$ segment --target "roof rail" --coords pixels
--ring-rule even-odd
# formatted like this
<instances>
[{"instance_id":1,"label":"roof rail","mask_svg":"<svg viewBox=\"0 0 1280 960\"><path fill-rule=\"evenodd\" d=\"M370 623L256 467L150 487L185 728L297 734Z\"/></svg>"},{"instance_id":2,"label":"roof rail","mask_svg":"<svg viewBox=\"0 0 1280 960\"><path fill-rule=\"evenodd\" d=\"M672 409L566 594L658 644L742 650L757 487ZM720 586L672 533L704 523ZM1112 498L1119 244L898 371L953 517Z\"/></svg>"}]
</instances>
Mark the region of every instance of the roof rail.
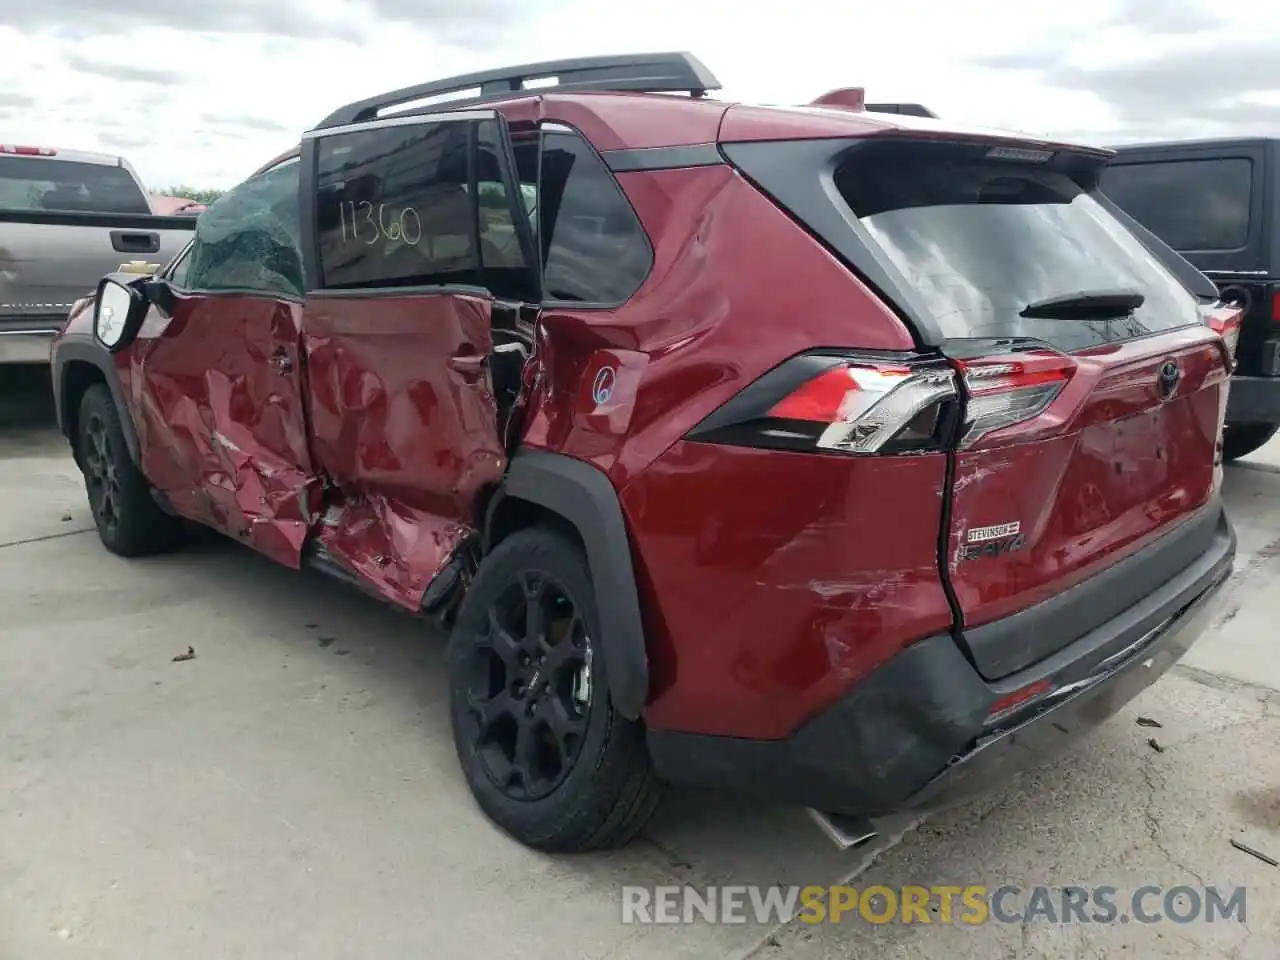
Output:
<instances>
[{"instance_id":1,"label":"roof rail","mask_svg":"<svg viewBox=\"0 0 1280 960\"><path fill-rule=\"evenodd\" d=\"M865 111L870 112L906 115L938 119L937 115L923 105L916 103L881 103L877 104L867 103L864 107Z\"/></svg>"},{"instance_id":2,"label":"roof rail","mask_svg":"<svg viewBox=\"0 0 1280 960\"><path fill-rule=\"evenodd\" d=\"M443 101L405 112L424 113L445 111L511 96L523 92L538 94L550 92L613 91L660 93L683 92L698 98L720 87L720 83L696 57L686 51L577 58L489 70L410 86L346 105L330 114L316 128L321 129L376 119L382 111L417 100L475 89L480 93L475 97ZM531 80L553 80L550 84L525 86Z\"/></svg>"}]
</instances>

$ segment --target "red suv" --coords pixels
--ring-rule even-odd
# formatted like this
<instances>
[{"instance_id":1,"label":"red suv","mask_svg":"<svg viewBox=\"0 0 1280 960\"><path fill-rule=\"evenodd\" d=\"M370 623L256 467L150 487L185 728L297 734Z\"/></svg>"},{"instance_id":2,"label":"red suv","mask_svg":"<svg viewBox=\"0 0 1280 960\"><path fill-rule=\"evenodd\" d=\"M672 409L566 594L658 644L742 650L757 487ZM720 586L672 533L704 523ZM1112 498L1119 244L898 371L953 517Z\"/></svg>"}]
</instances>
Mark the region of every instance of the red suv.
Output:
<instances>
[{"instance_id":1,"label":"red suv","mask_svg":"<svg viewBox=\"0 0 1280 960\"><path fill-rule=\"evenodd\" d=\"M1097 192L1108 151L953 127L910 105L870 107L851 89L802 107L754 106L712 99L716 81L694 57L668 54L543 63L404 89L342 108L201 215L190 246L157 276L110 275L70 320L54 349L56 402L106 548L131 557L171 547L187 521L211 526L290 567L309 565L448 626L452 721L461 768L484 813L524 843L551 851L613 846L636 834L672 780L733 788L808 806L829 828L871 834L878 819L954 804L1113 712L1185 653L1234 563L1235 539L1220 502L1222 424L1236 315L1218 303L1214 285Z\"/></svg>"}]
</instances>

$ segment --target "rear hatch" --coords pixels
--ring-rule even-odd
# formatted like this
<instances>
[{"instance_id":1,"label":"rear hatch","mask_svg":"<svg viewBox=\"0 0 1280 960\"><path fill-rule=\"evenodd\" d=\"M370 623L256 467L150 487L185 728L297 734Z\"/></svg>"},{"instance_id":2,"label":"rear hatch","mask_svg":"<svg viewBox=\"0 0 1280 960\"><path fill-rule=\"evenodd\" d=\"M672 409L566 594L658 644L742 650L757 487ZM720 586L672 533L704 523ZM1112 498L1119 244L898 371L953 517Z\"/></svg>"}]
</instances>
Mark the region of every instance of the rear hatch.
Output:
<instances>
[{"instance_id":1,"label":"rear hatch","mask_svg":"<svg viewBox=\"0 0 1280 960\"><path fill-rule=\"evenodd\" d=\"M924 354L944 354L955 369L962 410L948 441L950 465L939 564L955 608L958 637L985 678L1000 679L1045 658L1131 605L1195 561L1212 543L1219 520L1219 448L1229 358L1222 339L1204 324L1207 305L1111 214L1094 190L1102 159L1035 147L879 136L833 156L829 195L848 209L843 220L869 252L851 265L884 291L901 292L916 320ZM813 231L834 246L831 220Z\"/></svg>"}]
</instances>

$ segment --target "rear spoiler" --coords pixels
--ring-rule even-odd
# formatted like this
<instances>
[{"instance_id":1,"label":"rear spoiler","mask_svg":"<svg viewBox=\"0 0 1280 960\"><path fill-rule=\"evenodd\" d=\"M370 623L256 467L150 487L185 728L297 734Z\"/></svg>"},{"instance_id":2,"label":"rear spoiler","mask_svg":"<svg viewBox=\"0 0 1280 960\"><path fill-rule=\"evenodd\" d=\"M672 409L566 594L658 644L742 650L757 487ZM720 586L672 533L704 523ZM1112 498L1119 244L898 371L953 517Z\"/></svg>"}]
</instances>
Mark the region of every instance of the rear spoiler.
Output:
<instances>
[{"instance_id":1,"label":"rear spoiler","mask_svg":"<svg viewBox=\"0 0 1280 960\"><path fill-rule=\"evenodd\" d=\"M853 111L916 116L937 119L937 115L920 103L865 103L865 88L852 87L833 90L815 99L810 105L849 110Z\"/></svg>"}]
</instances>

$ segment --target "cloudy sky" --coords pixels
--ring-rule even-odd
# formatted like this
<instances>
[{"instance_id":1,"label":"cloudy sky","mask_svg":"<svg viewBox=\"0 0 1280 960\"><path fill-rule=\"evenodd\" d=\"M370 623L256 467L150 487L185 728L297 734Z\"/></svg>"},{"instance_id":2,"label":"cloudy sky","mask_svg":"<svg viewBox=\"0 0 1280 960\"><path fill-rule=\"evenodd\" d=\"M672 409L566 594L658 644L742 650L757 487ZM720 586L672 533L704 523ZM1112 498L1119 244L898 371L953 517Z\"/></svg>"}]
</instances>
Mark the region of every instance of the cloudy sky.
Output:
<instances>
[{"instance_id":1,"label":"cloudy sky","mask_svg":"<svg viewBox=\"0 0 1280 960\"><path fill-rule=\"evenodd\" d=\"M0 0L0 140L124 153L151 186L229 186L295 141L298 134L340 104L400 86L478 69L570 56L681 48L695 52L723 82L722 98L799 104L837 86L865 85L870 99L922 101L945 118L1098 142L1280 131L1280 5L1263 0L1073 0L1037 8L1027 0L768 0L648 0L630 5L596 0L263 0Z\"/></svg>"}]
</instances>

